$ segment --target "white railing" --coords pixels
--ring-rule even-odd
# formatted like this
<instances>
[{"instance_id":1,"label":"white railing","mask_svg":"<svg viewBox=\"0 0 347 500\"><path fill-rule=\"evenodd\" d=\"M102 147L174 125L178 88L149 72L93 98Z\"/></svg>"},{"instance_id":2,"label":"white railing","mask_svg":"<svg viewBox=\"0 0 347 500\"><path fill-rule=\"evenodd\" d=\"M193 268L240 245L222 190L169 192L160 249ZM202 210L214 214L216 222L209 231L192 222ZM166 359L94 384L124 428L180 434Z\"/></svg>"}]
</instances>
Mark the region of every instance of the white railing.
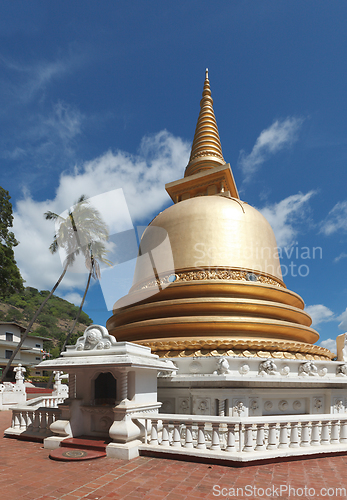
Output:
<instances>
[{"instance_id":1,"label":"white railing","mask_svg":"<svg viewBox=\"0 0 347 500\"><path fill-rule=\"evenodd\" d=\"M67 396L63 397L59 396L53 396L49 395L51 396L39 396L35 398L27 400L25 405L31 407L35 406L36 408L40 407L57 408L59 404L63 403Z\"/></svg>"},{"instance_id":2,"label":"white railing","mask_svg":"<svg viewBox=\"0 0 347 500\"><path fill-rule=\"evenodd\" d=\"M152 416L148 414L137 414L135 418L145 420L145 429L151 429L145 435L144 444L140 446L140 450L148 450L165 453L171 453L220 458L227 460L245 461L260 460L273 457L316 454L347 451L347 414L325 415L280 416L244 418L162 414Z\"/></svg>"},{"instance_id":3,"label":"white railing","mask_svg":"<svg viewBox=\"0 0 347 500\"><path fill-rule=\"evenodd\" d=\"M43 395L29 400L28 400L25 405L17 405L12 407L12 418L11 427L10 427L4 431L5 435L12 436L21 436L22 434L28 439L40 439L40 440L53 434L48 427L56 420L62 411L58 409L58 405L64 402L67 396L61 396Z\"/></svg>"},{"instance_id":4,"label":"white railing","mask_svg":"<svg viewBox=\"0 0 347 500\"><path fill-rule=\"evenodd\" d=\"M12 436L20 436L22 435L29 439L43 439L48 436L53 434L50 430L50 425L60 417L61 411L59 408L31 408L27 406L19 407L17 407L12 409L12 416L11 427L5 430L5 435Z\"/></svg>"}]
</instances>

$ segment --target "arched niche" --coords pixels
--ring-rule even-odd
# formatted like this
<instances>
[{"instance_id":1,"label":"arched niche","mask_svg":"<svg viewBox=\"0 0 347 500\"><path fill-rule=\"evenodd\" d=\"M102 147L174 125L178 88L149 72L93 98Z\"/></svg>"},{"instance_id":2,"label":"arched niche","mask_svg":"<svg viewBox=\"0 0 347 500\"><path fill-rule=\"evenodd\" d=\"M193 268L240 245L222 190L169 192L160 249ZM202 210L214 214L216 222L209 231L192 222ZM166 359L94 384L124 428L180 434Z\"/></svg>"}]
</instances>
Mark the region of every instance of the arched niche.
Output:
<instances>
[{"instance_id":1,"label":"arched niche","mask_svg":"<svg viewBox=\"0 0 347 500\"><path fill-rule=\"evenodd\" d=\"M117 381L111 372L101 372L94 380L94 405L114 405L117 400Z\"/></svg>"}]
</instances>

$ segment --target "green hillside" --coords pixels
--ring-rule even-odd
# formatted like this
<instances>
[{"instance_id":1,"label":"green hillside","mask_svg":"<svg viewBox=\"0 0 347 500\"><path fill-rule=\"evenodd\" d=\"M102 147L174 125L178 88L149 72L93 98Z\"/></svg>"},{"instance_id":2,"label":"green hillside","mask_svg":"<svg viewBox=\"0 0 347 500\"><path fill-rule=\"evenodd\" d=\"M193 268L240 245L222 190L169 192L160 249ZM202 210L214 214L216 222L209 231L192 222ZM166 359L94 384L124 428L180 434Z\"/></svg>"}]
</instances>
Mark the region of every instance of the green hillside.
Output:
<instances>
[{"instance_id":1,"label":"green hillside","mask_svg":"<svg viewBox=\"0 0 347 500\"><path fill-rule=\"evenodd\" d=\"M78 311L78 307L65 300L53 295L45 306L34 325L30 334L49 338L49 341L44 341L44 348L51 353L54 358L58 356L67 334L69 332ZM31 287L26 287L23 292L15 294L0 302L0 321L16 322L26 327L44 299L49 293L49 291L40 291ZM77 338L81 336L88 325L92 324L92 320L87 314L82 311L69 344L74 344Z\"/></svg>"}]
</instances>

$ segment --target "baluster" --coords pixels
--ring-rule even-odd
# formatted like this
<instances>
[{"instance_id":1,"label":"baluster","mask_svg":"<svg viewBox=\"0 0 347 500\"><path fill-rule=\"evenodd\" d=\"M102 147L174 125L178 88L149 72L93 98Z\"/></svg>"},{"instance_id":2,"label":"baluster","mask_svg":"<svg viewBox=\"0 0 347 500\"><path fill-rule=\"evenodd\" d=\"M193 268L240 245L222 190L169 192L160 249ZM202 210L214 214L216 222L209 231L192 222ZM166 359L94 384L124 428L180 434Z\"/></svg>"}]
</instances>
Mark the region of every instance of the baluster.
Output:
<instances>
[{"instance_id":1,"label":"baluster","mask_svg":"<svg viewBox=\"0 0 347 500\"><path fill-rule=\"evenodd\" d=\"M225 451L230 452L235 451L235 429L236 425L233 423L228 423L227 426L227 445Z\"/></svg>"},{"instance_id":2,"label":"baluster","mask_svg":"<svg viewBox=\"0 0 347 500\"><path fill-rule=\"evenodd\" d=\"M347 421L345 420L341 420L340 423L340 443L346 443L347 441Z\"/></svg>"},{"instance_id":3,"label":"baluster","mask_svg":"<svg viewBox=\"0 0 347 500\"><path fill-rule=\"evenodd\" d=\"M146 444L148 444L148 420L146 417L145 422L145 427L144 425L145 429L144 442Z\"/></svg>"},{"instance_id":4,"label":"baluster","mask_svg":"<svg viewBox=\"0 0 347 500\"><path fill-rule=\"evenodd\" d=\"M288 448L289 444L288 443L288 423L286 422L281 422L280 425L279 445L278 447L281 448Z\"/></svg>"},{"instance_id":5,"label":"baluster","mask_svg":"<svg viewBox=\"0 0 347 500\"><path fill-rule=\"evenodd\" d=\"M298 429L299 423L297 422L291 422L290 444L290 448L296 448L300 446L299 443L299 438Z\"/></svg>"},{"instance_id":6,"label":"baluster","mask_svg":"<svg viewBox=\"0 0 347 500\"><path fill-rule=\"evenodd\" d=\"M161 443L162 446L168 446L170 445L169 436L169 425L167 422L163 422L162 438Z\"/></svg>"},{"instance_id":7,"label":"baluster","mask_svg":"<svg viewBox=\"0 0 347 500\"><path fill-rule=\"evenodd\" d=\"M245 442L244 446L243 451L248 452L252 452L253 450L253 424L248 423L246 424L245 425Z\"/></svg>"},{"instance_id":8,"label":"baluster","mask_svg":"<svg viewBox=\"0 0 347 500\"><path fill-rule=\"evenodd\" d=\"M22 431L26 430L26 426L25 413L24 411L20 411L20 430Z\"/></svg>"},{"instance_id":9,"label":"baluster","mask_svg":"<svg viewBox=\"0 0 347 500\"><path fill-rule=\"evenodd\" d=\"M329 445L330 443L329 429L330 423L329 421L322 421L321 443L321 445Z\"/></svg>"},{"instance_id":10,"label":"baluster","mask_svg":"<svg viewBox=\"0 0 347 500\"><path fill-rule=\"evenodd\" d=\"M12 420L11 427L15 429L18 429L20 427L19 420L19 416L18 411L12 410Z\"/></svg>"},{"instance_id":11,"label":"baluster","mask_svg":"<svg viewBox=\"0 0 347 500\"><path fill-rule=\"evenodd\" d=\"M330 443L333 444L339 444L339 420L332 420L331 424L331 438Z\"/></svg>"},{"instance_id":12,"label":"baluster","mask_svg":"<svg viewBox=\"0 0 347 500\"><path fill-rule=\"evenodd\" d=\"M205 423L203 422L198 422L198 436L197 449L206 449L205 432L204 433Z\"/></svg>"},{"instance_id":13,"label":"baluster","mask_svg":"<svg viewBox=\"0 0 347 500\"><path fill-rule=\"evenodd\" d=\"M53 422L53 414L50 410L48 413L47 411L47 429L50 429L50 426Z\"/></svg>"},{"instance_id":14,"label":"baluster","mask_svg":"<svg viewBox=\"0 0 347 500\"><path fill-rule=\"evenodd\" d=\"M186 435L184 448L193 448L193 444L192 429L192 422L187 422L186 425Z\"/></svg>"},{"instance_id":15,"label":"baluster","mask_svg":"<svg viewBox=\"0 0 347 500\"><path fill-rule=\"evenodd\" d=\"M151 445L155 445L157 446L159 444L158 439L158 419L152 419L151 434L151 438L150 443Z\"/></svg>"},{"instance_id":16,"label":"baluster","mask_svg":"<svg viewBox=\"0 0 347 500\"><path fill-rule=\"evenodd\" d=\"M173 439L172 446L175 447L181 447L181 443L180 430L180 425L178 421L174 422Z\"/></svg>"},{"instance_id":17,"label":"baluster","mask_svg":"<svg viewBox=\"0 0 347 500\"><path fill-rule=\"evenodd\" d=\"M213 423L212 426L212 439L211 450L221 450L220 443L219 424L220 423Z\"/></svg>"},{"instance_id":18,"label":"baluster","mask_svg":"<svg viewBox=\"0 0 347 500\"><path fill-rule=\"evenodd\" d=\"M256 441L256 445L255 450L257 451L261 451L265 450L264 433L265 428L265 424L263 423L258 423L260 424L256 424L257 431Z\"/></svg>"},{"instance_id":19,"label":"baluster","mask_svg":"<svg viewBox=\"0 0 347 500\"><path fill-rule=\"evenodd\" d=\"M311 425L311 446L318 446L320 445L319 432L319 421L313 421Z\"/></svg>"},{"instance_id":20,"label":"baluster","mask_svg":"<svg viewBox=\"0 0 347 500\"><path fill-rule=\"evenodd\" d=\"M301 423L301 441L300 445L301 447L305 447L310 446L309 437L309 422L307 421L305 421Z\"/></svg>"},{"instance_id":21,"label":"baluster","mask_svg":"<svg viewBox=\"0 0 347 500\"><path fill-rule=\"evenodd\" d=\"M277 424L275 423L269 423L269 432L267 449L271 450L277 448L277 443L276 428Z\"/></svg>"}]
</instances>

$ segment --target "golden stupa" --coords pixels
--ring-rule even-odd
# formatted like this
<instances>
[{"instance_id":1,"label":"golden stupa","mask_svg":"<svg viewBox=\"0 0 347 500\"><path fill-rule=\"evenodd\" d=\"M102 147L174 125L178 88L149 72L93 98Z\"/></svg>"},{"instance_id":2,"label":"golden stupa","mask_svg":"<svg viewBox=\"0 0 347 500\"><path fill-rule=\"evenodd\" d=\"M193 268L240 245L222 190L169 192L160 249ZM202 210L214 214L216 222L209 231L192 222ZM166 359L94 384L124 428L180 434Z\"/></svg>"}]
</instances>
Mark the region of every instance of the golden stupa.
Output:
<instances>
[{"instance_id":1,"label":"golden stupa","mask_svg":"<svg viewBox=\"0 0 347 500\"><path fill-rule=\"evenodd\" d=\"M165 186L174 204L162 212L149 224L141 239L140 254L151 256L146 259L138 258L132 287L127 295L115 304L113 315L107 322L107 329L120 341L131 341L148 346L161 357L220 356L266 357L296 359L332 359L335 355L325 348L313 344L319 339L319 335L311 326L311 318L304 310L304 302L300 296L287 289L283 281L275 237L271 226L259 211L240 199L230 166L224 161L213 105L207 69L198 119L190 159L183 179L169 183ZM161 233L167 234L170 242L171 252L161 242Z\"/></svg>"}]
</instances>

